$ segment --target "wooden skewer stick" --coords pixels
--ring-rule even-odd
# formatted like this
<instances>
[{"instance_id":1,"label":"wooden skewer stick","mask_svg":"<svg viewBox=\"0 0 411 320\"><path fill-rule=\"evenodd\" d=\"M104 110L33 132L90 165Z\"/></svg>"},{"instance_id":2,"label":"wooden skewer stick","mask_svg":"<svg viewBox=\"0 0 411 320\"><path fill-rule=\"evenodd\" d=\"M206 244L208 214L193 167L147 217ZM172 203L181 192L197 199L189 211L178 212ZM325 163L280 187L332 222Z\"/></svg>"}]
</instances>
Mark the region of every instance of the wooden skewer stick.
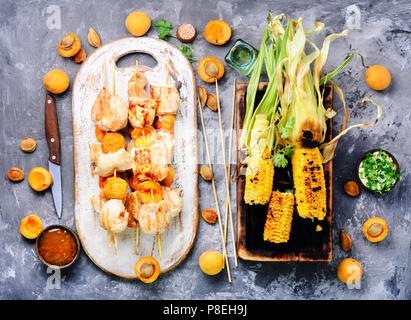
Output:
<instances>
[{"instance_id":1,"label":"wooden skewer stick","mask_svg":"<svg viewBox=\"0 0 411 320\"><path fill-rule=\"evenodd\" d=\"M162 237L161 233L157 232L157 237L158 247L159 255L159 259L162 260L162 247L161 245L162 241Z\"/></svg>"},{"instance_id":2,"label":"wooden skewer stick","mask_svg":"<svg viewBox=\"0 0 411 320\"><path fill-rule=\"evenodd\" d=\"M115 252L117 255L117 232L115 232L114 243L115 241Z\"/></svg>"},{"instance_id":3,"label":"wooden skewer stick","mask_svg":"<svg viewBox=\"0 0 411 320\"><path fill-rule=\"evenodd\" d=\"M138 59L136 59L136 72L135 70L134 75L136 90L139 88L137 84L137 80L138 66Z\"/></svg>"},{"instance_id":4,"label":"wooden skewer stick","mask_svg":"<svg viewBox=\"0 0 411 320\"><path fill-rule=\"evenodd\" d=\"M136 229L136 254L138 254L139 242L139 224L137 220Z\"/></svg>"},{"instance_id":5,"label":"wooden skewer stick","mask_svg":"<svg viewBox=\"0 0 411 320\"><path fill-rule=\"evenodd\" d=\"M223 247L222 246L223 254L227 267L227 273L229 281L230 282L231 282L231 278L228 258L226 252L226 247L223 232L222 226L221 217L216 189L214 177L214 175L212 175L212 179L211 179L216 207L219 224ZM210 154L208 144L207 134L205 126L204 121L201 104L200 105L199 100L197 104L200 112L200 116L203 130L204 137L206 150L209 166L209 167L212 171L212 167Z\"/></svg>"},{"instance_id":6,"label":"wooden skewer stick","mask_svg":"<svg viewBox=\"0 0 411 320\"><path fill-rule=\"evenodd\" d=\"M169 58L167 59L166 72L166 85L168 85L169 79Z\"/></svg>"},{"instance_id":7,"label":"wooden skewer stick","mask_svg":"<svg viewBox=\"0 0 411 320\"><path fill-rule=\"evenodd\" d=\"M228 212L228 208L230 212L232 211L231 206L230 188L229 177L227 170L227 167L225 155L226 154L225 149L225 143L222 125L222 121L220 103L219 91L218 86L218 81L216 77L215 81L216 87L217 105L219 120L220 133L222 152L223 159L224 169L226 184L226 205L225 226L224 239L224 243L226 243L226 232L227 220Z\"/></svg>"},{"instance_id":8,"label":"wooden skewer stick","mask_svg":"<svg viewBox=\"0 0 411 320\"><path fill-rule=\"evenodd\" d=\"M113 90L112 94L114 95L116 94L115 91L116 93L115 78L115 64L113 61L113 71L112 69L113 73Z\"/></svg>"},{"instance_id":9,"label":"wooden skewer stick","mask_svg":"<svg viewBox=\"0 0 411 320\"><path fill-rule=\"evenodd\" d=\"M230 131L229 141L228 162L228 166L227 171L230 176L231 170L231 156L232 144L233 128L235 109L235 98L236 84L236 80L234 80L233 89L232 110L231 118ZM232 232L232 240L234 252L235 262L236 267L238 267L238 262L236 248L234 232L233 219L231 205L228 195L226 199L226 200L225 233L225 239L226 241L227 233L227 214L228 206L230 206L230 212L229 210L230 218L230 225Z\"/></svg>"},{"instance_id":10,"label":"wooden skewer stick","mask_svg":"<svg viewBox=\"0 0 411 320\"><path fill-rule=\"evenodd\" d=\"M107 82L106 69L106 65L105 58L103 58L103 66L104 82L104 88L107 88Z\"/></svg>"}]
</instances>

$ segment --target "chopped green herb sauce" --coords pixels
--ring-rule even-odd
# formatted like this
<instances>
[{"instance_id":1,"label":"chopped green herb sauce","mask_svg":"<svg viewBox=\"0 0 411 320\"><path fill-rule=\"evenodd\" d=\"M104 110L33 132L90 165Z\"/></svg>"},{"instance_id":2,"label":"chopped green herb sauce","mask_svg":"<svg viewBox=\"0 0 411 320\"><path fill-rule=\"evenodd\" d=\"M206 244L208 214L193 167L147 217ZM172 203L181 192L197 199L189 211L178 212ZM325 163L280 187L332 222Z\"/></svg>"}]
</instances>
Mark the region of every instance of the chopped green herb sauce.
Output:
<instances>
[{"instance_id":1,"label":"chopped green herb sauce","mask_svg":"<svg viewBox=\"0 0 411 320\"><path fill-rule=\"evenodd\" d=\"M372 153L368 152L363 159L360 164L359 169L359 176L364 185L369 189L378 193L382 193L388 191L393 187L397 180L402 178L402 176L395 164L393 160L387 153L380 149L380 150Z\"/></svg>"}]
</instances>

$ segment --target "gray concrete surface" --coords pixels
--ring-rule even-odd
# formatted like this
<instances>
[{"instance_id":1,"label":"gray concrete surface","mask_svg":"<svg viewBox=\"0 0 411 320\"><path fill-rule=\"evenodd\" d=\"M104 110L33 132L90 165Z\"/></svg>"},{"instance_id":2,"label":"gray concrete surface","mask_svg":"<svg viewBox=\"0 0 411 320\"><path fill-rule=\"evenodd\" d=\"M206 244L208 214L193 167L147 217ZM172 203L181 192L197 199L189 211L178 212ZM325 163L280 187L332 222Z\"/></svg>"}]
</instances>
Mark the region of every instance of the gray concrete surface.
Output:
<instances>
[{"instance_id":1,"label":"gray concrete surface","mask_svg":"<svg viewBox=\"0 0 411 320\"><path fill-rule=\"evenodd\" d=\"M411 116L409 100L411 32L411 5L409 1L317 1L309 4L305 1L108 1L45 1L1 0L0 13L0 164L1 168L0 219L0 299L356 299L411 299L410 211L409 207L410 131ZM341 139L334 162L333 233L334 251L332 263L262 263L239 261L239 267L234 269L233 246L228 244L231 265L232 283L228 283L225 271L215 277L204 276L198 265L198 257L205 249L220 249L219 229L200 220L196 243L187 258L174 270L161 276L152 286L116 278L103 272L82 252L79 261L71 268L62 272L60 282L53 280L36 256L34 242L26 240L18 232L20 220L28 214L38 214L45 225L60 223L74 227L73 205L74 197L71 89L56 98L62 143L63 219L58 221L52 202L51 192L37 193L31 190L26 180L20 183L11 183L5 174L10 167L20 167L27 174L33 166L47 166L47 147L44 137L44 89L42 80L45 73L56 68L66 70L72 82L79 67L73 61L57 55L57 43L66 33L73 32L79 35L87 52L94 50L86 41L88 28L94 26L104 43L129 35L124 25L125 17L134 10L145 11L154 20L164 18L172 22L175 28L181 23L191 22L200 33L194 43L194 57L215 56L221 60L235 39L241 38L259 47L268 9L296 18L303 14L306 28L317 20L325 23L326 27L322 35L312 37L318 45L326 33L339 32L348 26L350 30L347 38L334 41L325 69L332 70L355 49L363 55L368 65L381 64L389 68L393 76L392 85L381 93L367 88L360 59L356 57L334 80L343 88L351 116L349 124L372 121L376 110L370 105L361 110L356 105L366 95L384 107L383 116L376 127L353 130ZM393 153L399 161L404 178L390 193L379 197L363 191L357 199L344 195L343 182L353 178L356 161L365 150L380 146ZM349 289L337 279L336 272L339 261L347 256L357 259L365 269L359 289ZM201 34L210 19L224 19L232 26L233 36L227 45L219 47L209 44ZM363 237L361 227L363 222L371 216L379 216L387 220L390 229L387 237L382 243L372 244ZM224 126L229 127L232 85L234 79L241 81L247 80L226 65L226 73L220 84ZM213 205L210 184L200 181L200 210ZM338 246L338 232L343 227L353 238L353 248L347 254ZM24 154L18 147L20 140L28 135L38 140L37 150L32 154ZM224 174L221 165L215 167L219 194L224 195ZM208 128L218 128L218 115L207 110L205 115ZM341 124L341 112L334 121L336 131ZM335 109L342 111L342 105L336 96ZM359 12L361 18L353 21L351 12ZM51 17L60 12L61 25ZM157 36L153 26L147 35ZM219 150L217 134L214 147ZM217 153L217 160L221 164L221 154ZM196 74L197 84L203 84ZM212 92L214 86L205 85ZM224 203L222 195L220 201L222 208ZM174 38L170 43L179 44Z\"/></svg>"}]
</instances>

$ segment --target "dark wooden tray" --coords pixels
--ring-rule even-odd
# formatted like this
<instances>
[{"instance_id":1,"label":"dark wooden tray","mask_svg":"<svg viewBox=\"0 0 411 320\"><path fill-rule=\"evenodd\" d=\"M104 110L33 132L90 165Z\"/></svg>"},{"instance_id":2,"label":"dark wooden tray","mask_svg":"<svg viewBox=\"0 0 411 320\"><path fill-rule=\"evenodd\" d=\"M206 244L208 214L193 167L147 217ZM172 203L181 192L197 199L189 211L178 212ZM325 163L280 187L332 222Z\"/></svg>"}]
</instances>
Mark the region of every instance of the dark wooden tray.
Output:
<instances>
[{"instance_id":1,"label":"dark wooden tray","mask_svg":"<svg viewBox=\"0 0 411 320\"><path fill-rule=\"evenodd\" d=\"M332 258L332 230L331 226L332 218L332 159L324 165L327 194L327 214L323 221L301 218L295 209L294 212L289 242L282 244L277 244L269 242L263 240L263 232L266 216L267 206L256 205L252 206L246 205L243 198L245 185L245 176L241 175L237 181L237 246L238 256L244 260L257 261L323 261L330 262ZM242 127L245 114L247 82L238 82L236 88L237 122L237 144L239 141L240 131ZM275 168L274 184L273 189L283 190L289 188L289 178L284 169ZM331 108L333 104L333 86L326 85L324 89L324 108ZM268 83L260 83L256 100L256 105L262 97ZM332 118L327 123L327 141L332 140ZM237 145L237 164L239 163L242 156ZM321 226L322 231L316 231L317 224Z\"/></svg>"}]
</instances>

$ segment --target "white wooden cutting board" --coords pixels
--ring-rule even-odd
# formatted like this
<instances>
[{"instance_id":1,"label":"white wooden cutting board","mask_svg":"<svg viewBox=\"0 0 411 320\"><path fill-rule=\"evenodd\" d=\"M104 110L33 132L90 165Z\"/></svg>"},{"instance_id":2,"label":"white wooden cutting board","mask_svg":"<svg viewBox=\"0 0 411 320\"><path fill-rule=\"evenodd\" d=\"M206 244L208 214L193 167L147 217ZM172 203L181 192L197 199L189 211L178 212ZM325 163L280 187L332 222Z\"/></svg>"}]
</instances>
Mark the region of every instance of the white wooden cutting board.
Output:
<instances>
[{"instance_id":1,"label":"white wooden cutting board","mask_svg":"<svg viewBox=\"0 0 411 320\"><path fill-rule=\"evenodd\" d=\"M167 42L149 37L128 37L119 39L104 45L93 52L82 65L77 74L74 82L72 103L74 151L75 185L75 220L78 233L85 251L95 264L105 271L123 278L135 279L134 264L143 256L153 256L159 261L161 272L166 272L182 261L190 250L195 240L198 226L198 189L196 99L195 79L191 65L183 54L175 47ZM170 74L169 83L174 83L180 91L181 105L175 123L175 141L174 158L172 165L175 171L175 179L172 187L180 190L185 205L179 216L172 219L169 229L162 234L162 259L159 258L156 236L140 233L138 256L135 252L135 229L128 228L118 235L118 251L115 255L114 244L110 249L107 231L100 227L97 215L91 206L91 197L99 192L98 177L91 174L89 144L97 141L95 137L95 125L91 119L91 108L104 83L103 61L106 60L107 80L107 87L112 93L113 76L112 67L114 62L123 56L135 52L151 54L158 64L152 69L139 65L139 71L144 72L149 83L165 83L167 59L170 59ZM128 67L115 69L116 93L128 102L127 84L135 69L134 65Z\"/></svg>"}]
</instances>

